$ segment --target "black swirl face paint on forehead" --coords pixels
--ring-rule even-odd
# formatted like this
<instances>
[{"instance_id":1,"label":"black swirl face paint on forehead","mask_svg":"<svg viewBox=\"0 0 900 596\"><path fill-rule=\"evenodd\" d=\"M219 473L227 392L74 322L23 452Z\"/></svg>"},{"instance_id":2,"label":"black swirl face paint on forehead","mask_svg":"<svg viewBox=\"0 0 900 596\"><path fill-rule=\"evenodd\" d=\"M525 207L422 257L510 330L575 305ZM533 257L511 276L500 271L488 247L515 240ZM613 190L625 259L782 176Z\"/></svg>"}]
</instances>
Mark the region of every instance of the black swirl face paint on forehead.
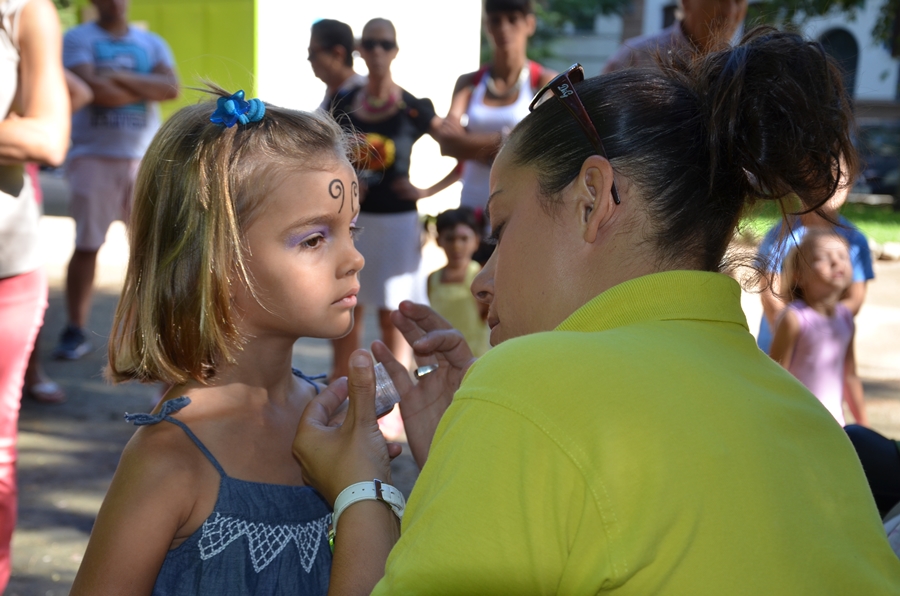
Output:
<instances>
[{"instance_id":1,"label":"black swirl face paint on forehead","mask_svg":"<svg viewBox=\"0 0 900 596\"><path fill-rule=\"evenodd\" d=\"M333 179L329 184L329 193L332 198L336 200L340 199L341 203L338 212L340 213L344 205L345 193L345 189L343 181L339 179Z\"/></svg>"},{"instance_id":2,"label":"black swirl face paint on forehead","mask_svg":"<svg viewBox=\"0 0 900 596\"><path fill-rule=\"evenodd\" d=\"M351 182L351 211L355 210L360 204L359 199L359 183L355 180ZM354 207L353 200L356 199L356 203L357 207Z\"/></svg>"}]
</instances>

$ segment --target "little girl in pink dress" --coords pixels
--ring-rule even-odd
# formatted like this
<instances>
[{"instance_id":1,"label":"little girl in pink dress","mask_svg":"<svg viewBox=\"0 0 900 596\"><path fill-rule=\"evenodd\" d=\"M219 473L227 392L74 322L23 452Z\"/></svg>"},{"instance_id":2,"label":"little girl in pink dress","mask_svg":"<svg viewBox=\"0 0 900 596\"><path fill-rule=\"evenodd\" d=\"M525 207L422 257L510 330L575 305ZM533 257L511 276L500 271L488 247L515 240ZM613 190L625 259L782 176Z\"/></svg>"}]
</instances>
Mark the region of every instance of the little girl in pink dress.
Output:
<instances>
[{"instance_id":1,"label":"little girl in pink dress","mask_svg":"<svg viewBox=\"0 0 900 596\"><path fill-rule=\"evenodd\" d=\"M785 260L783 278L786 282L789 303L777 324L771 350L771 356L802 382L823 404L841 425L845 424L843 409L845 370L851 371L848 381L848 405L857 422L866 423L861 383L855 373L855 363L853 346L854 330L853 314L839 300L852 281L852 267L846 241L833 230L809 230L798 246L792 249Z\"/></svg>"}]
</instances>

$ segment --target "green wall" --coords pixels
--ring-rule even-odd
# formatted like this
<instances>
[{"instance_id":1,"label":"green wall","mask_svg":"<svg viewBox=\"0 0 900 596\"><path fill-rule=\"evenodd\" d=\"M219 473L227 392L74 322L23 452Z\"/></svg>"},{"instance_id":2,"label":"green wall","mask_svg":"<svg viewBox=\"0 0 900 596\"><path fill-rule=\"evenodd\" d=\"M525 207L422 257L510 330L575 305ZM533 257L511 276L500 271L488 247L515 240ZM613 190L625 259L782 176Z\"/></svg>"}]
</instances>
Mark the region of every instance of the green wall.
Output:
<instances>
[{"instance_id":1,"label":"green wall","mask_svg":"<svg viewBox=\"0 0 900 596\"><path fill-rule=\"evenodd\" d=\"M229 90L244 89L248 97L256 97L256 79L256 11L255 0L132 0L129 14L131 22L145 22L149 29L163 37L172 49L182 86L182 94L177 100L163 103L163 112L166 116L179 108L196 102L203 94L187 88L202 86L202 80L207 79Z\"/></svg>"}]
</instances>

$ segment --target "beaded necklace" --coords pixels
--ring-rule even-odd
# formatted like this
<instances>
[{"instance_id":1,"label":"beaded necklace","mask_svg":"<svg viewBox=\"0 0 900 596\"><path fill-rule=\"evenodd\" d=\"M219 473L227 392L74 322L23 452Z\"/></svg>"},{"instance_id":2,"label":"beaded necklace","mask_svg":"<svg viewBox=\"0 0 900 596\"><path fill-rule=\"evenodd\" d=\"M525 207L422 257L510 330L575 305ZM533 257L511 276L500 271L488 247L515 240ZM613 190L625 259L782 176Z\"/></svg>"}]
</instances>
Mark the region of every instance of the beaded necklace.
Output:
<instances>
[{"instance_id":1,"label":"beaded necklace","mask_svg":"<svg viewBox=\"0 0 900 596\"><path fill-rule=\"evenodd\" d=\"M361 90L361 108L369 114L375 115L383 113L393 108L398 102L400 95L398 91L393 90L386 99L381 99L369 95L365 89Z\"/></svg>"}]
</instances>

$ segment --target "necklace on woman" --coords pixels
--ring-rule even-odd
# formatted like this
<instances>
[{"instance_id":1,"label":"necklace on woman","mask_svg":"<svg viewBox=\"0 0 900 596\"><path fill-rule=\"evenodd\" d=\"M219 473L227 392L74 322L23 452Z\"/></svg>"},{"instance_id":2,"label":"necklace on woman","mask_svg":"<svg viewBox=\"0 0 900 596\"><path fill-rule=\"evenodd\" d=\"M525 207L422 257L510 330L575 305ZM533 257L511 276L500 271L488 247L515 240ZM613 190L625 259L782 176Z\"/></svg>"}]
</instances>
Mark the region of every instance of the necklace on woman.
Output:
<instances>
[{"instance_id":1,"label":"necklace on woman","mask_svg":"<svg viewBox=\"0 0 900 596\"><path fill-rule=\"evenodd\" d=\"M395 89L391 91L387 98L383 99L370 95L364 88L361 93L362 97L362 109L370 114L379 114L387 111L393 108L396 104L399 98L399 94Z\"/></svg>"},{"instance_id":2,"label":"necklace on woman","mask_svg":"<svg viewBox=\"0 0 900 596\"><path fill-rule=\"evenodd\" d=\"M515 83L507 88L504 92L500 92L497 88L495 80L490 72L488 72L485 78L485 82L487 90L494 98L503 99L508 97L518 92L523 82L529 75L529 69L527 63L522 69L518 78Z\"/></svg>"}]
</instances>

